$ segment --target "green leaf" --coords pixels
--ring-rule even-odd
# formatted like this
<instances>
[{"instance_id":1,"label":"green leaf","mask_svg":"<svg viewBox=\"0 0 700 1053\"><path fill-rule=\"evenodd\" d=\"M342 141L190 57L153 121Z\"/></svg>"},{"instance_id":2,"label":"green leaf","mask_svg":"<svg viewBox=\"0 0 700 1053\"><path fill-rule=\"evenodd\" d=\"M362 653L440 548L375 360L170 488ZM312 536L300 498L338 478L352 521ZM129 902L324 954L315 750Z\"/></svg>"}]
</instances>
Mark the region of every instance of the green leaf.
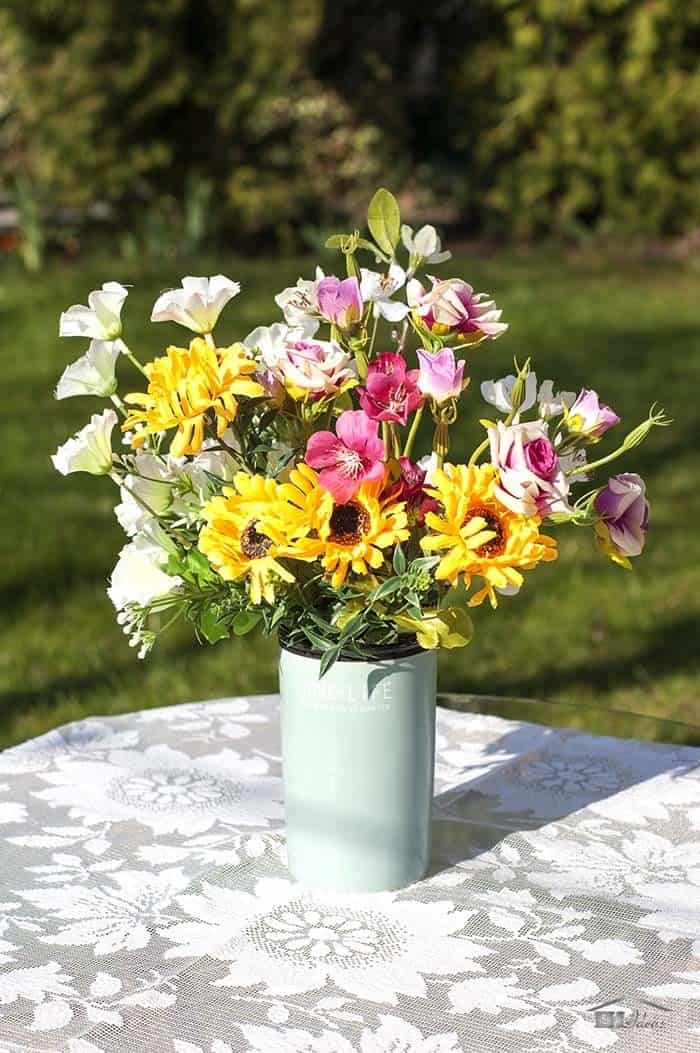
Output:
<instances>
[{"instance_id":1,"label":"green leaf","mask_svg":"<svg viewBox=\"0 0 700 1053\"><path fill-rule=\"evenodd\" d=\"M401 575L406 571L407 563L406 558L401 545L397 544L394 550L393 559L393 569L397 575Z\"/></svg>"},{"instance_id":2,"label":"green leaf","mask_svg":"<svg viewBox=\"0 0 700 1053\"><path fill-rule=\"evenodd\" d=\"M398 243L400 235L400 213L398 204L394 196L385 188L379 188L373 197L368 207L368 227L378 246L389 255L393 257L394 249Z\"/></svg>"},{"instance_id":3,"label":"green leaf","mask_svg":"<svg viewBox=\"0 0 700 1053\"><path fill-rule=\"evenodd\" d=\"M322 678L340 656L341 650L340 645L336 645L325 650L320 661L319 675L319 679Z\"/></svg>"},{"instance_id":4,"label":"green leaf","mask_svg":"<svg viewBox=\"0 0 700 1053\"><path fill-rule=\"evenodd\" d=\"M199 622L199 628L208 643L213 644L222 639L228 638L229 634L228 628L219 621L217 615L213 609L209 608L201 615Z\"/></svg>"},{"instance_id":5,"label":"green leaf","mask_svg":"<svg viewBox=\"0 0 700 1053\"><path fill-rule=\"evenodd\" d=\"M342 249L343 245L347 243L349 235L341 234L336 234L328 237L325 243L325 247L329 249Z\"/></svg>"},{"instance_id":6,"label":"green leaf","mask_svg":"<svg viewBox=\"0 0 700 1053\"><path fill-rule=\"evenodd\" d=\"M233 620L232 625L233 631L236 636L241 636L245 635L253 629L257 625L261 618L260 613L251 611L240 611Z\"/></svg>"},{"instance_id":7,"label":"green leaf","mask_svg":"<svg viewBox=\"0 0 700 1053\"><path fill-rule=\"evenodd\" d=\"M212 578L214 575L210 564L206 557L197 549L193 548L188 551L186 558L186 564L189 570L198 577L205 578Z\"/></svg>"},{"instance_id":8,"label":"green leaf","mask_svg":"<svg viewBox=\"0 0 700 1053\"><path fill-rule=\"evenodd\" d=\"M372 603L392 594L402 588L402 582L397 578L391 578L384 582L376 588L369 599Z\"/></svg>"}]
</instances>

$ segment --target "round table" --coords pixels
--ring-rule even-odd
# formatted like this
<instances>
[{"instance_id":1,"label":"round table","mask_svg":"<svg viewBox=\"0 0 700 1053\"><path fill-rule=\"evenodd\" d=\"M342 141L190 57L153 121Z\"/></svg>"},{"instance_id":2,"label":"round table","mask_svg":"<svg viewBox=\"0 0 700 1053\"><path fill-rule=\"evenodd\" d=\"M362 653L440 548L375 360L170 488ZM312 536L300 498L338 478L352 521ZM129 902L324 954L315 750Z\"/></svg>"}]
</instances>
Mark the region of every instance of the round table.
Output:
<instances>
[{"instance_id":1,"label":"round table","mask_svg":"<svg viewBox=\"0 0 700 1053\"><path fill-rule=\"evenodd\" d=\"M514 700L443 696L438 713L433 864L427 879L399 892L358 895L312 894L291 880L286 868L277 697L265 696L201 702L75 723L0 754L0 1053L448 1053L454 1051L539 1053L606 1049L679 1051L700 1048L700 751L688 744L698 732L647 718ZM605 735L575 729L584 720Z\"/></svg>"}]
</instances>

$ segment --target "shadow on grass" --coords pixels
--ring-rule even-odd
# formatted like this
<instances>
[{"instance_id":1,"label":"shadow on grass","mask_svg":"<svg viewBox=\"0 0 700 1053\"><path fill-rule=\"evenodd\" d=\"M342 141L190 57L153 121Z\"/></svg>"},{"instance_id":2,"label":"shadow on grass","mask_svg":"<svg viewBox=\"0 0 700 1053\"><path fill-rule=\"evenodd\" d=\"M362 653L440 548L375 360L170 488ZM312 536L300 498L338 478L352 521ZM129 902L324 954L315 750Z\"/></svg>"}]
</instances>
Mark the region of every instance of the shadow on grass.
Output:
<instances>
[{"instance_id":1,"label":"shadow on grass","mask_svg":"<svg viewBox=\"0 0 700 1053\"><path fill-rule=\"evenodd\" d=\"M642 668L649 681L682 671L700 671L700 652L696 646L700 632L700 617L689 615L664 623L656 632L644 634L643 644L637 652L595 664L589 661L543 669L531 676L492 676L487 687L491 695L527 698L547 698L574 685L587 688L594 692L608 693L616 687L629 684L635 669ZM447 692L483 691L483 683L465 683L460 672L460 683L450 677L449 670L445 670L441 678L441 689ZM688 741L696 741L697 735L689 731Z\"/></svg>"}]
</instances>

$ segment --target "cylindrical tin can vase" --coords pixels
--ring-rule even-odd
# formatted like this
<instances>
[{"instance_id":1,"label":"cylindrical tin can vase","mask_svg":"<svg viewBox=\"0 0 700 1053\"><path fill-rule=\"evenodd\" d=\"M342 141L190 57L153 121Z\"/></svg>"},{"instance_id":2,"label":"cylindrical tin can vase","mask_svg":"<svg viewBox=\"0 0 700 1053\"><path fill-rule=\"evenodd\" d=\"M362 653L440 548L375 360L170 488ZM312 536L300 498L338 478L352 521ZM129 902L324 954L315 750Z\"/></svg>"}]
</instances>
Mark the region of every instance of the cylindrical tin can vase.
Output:
<instances>
[{"instance_id":1,"label":"cylindrical tin can vase","mask_svg":"<svg viewBox=\"0 0 700 1053\"><path fill-rule=\"evenodd\" d=\"M423 877L429 865L434 762L437 651L413 651L375 661L338 660L321 679L319 675L320 659L282 647L280 659L281 728L288 858L292 876L309 887L337 891L369 892L401 888Z\"/></svg>"}]
</instances>

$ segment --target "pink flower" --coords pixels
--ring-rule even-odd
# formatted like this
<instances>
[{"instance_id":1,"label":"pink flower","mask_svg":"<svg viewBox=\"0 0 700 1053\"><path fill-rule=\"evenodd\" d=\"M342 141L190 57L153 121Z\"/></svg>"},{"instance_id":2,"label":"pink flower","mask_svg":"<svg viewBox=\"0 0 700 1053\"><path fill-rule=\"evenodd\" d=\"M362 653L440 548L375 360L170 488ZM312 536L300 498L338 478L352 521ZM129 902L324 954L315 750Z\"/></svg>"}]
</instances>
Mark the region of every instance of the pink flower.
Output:
<instances>
[{"instance_id":1,"label":"pink flower","mask_svg":"<svg viewBox=\"0 0 700 1053\"><path fill-rule=\"evenodd\" d=\"M578 395L575 401L570 408L566 419L569 429L592 439L597 440L611 427L619 423L621 418L608 406L600 403L598 394L593 390L584 388Z\"/></svg>"},{"instance_id":2,"label":"pink flower","mask_svg":"<svg viewBox=\"0 0 700 1053\"><path fill-rule=\"evenodd\" d=\"M464 361L456 362L452 349L446 348L437 353L430 353L421 349L417 351L420 367L418 381L418 387L423 394L432 398L435 402L440 403L452 398L457 398L461 394L463 381Z\"/></svg>"},{"instance_id":3,"label":"pink flower","mask_svg":"<svg viewBox=\"0 0 700 1053\"><path fill-rule=\"evenodd\" d=\"M567 510L569 484L556 452L547 435L547 426L545 422L538 420L517 425L505 426L502 421L488 431L492 464L498 469L499 481L496 492L502 503L515 512L530 516L545 516L553 512Z\"/></svg>"},{"instance_id":4,"label":"pink flower","mask_svg":"<svg viewBox=\"0 0 700 1053\"><path fill-rule=\"evenodd\" d=\"M319 311L326 321L333 323L342 329L349 328L358 321L362 314L363 308L363 302L357 277L351 277L341 280L333 275L322 279L318 284L316 290L316 295Z\"/></svg>"},{"instance_id":5,"label":"pink flower","mask_svg":"<svg viewBox=\"0 0 700 1053\"><path fill-rule=\"evenodd\" d=\"M378 434L378 423L372 420L361 410L349 410L339 416L336 425L336 435L329 431L317 432L310 437L306 449L305 460L311 467L321 469L318 482L332 494L335 501L342 504L350 500L363 482L383 480L385 469L383 461L384 445Z\"/></svg>"},{"instance_id":6,"label":"pink flower","mask_svg":"<svg viewBox=\"0 0 700 1053\"><path fill-rule=\"evenodd\" d=\"M454 278L441 281L431 276L432 288L427 292L417 280L410 281L407 291L409 302L430 329L440 335L455 334L460 342L468 343L487 338L493 340L507 330L508 324L500 322L502 311L483 293L475 294L471 285L460 279Z\"/></svg>"},{"instance_id":7,"label":"pink flower","mask_svg":"<svg viewBox=\"0 0 700 1053\"><path fill-rule=\"evenodd\" d=\"M425 494L424 488L426 477L426 471L422 468L405 457L400 457L399 462L401 470L401 477L389 487L385 494L385 498L397 501L404 501L409 527L420 526L424 523L426 514L431 511L438 511L439 502Z\"/></svg>"},{"instance_id":8,"label":"pink flower","mask_svg":"<svg viewBox=\"0 0 700 1053\"><path fill-rule=\"evenodd\" d=\"M604 547L611 555L618 555L625 559L640 555L645 544L649 515L649 507L646 497L645 483L639 475L632 473L623 473L611 478L606 487L596 496L595 509L602 519L598 532ZM613 551L609 551L606 540ZM604 528L601 533L600 526Z\"/></svg>"},{"instance_id":9,"label":"pink flower","mask_svg":"<svg viewBox=\"0 0 700 1053\"><path fill-rule=\"evenodd\" d=\"M284 324L278 323L268 328L260 327L246 337L246 346L252 349L258 349L262 367L258 376L269 397L276 397L277 393L272 381L277 381L294 400L314 400L335 395L356 383L357 371L352 357L333 341L299 340L292 339L300 330L291 330ZM265 375L264 381L259 374Z\"/></svg>"},{"instance_id":10,"label":"pink flower","mask_svg":"<svg viewBox=\"0 0 700 1053\"><path fill-rule=\"evenodd\" d=\"M358 388L361 408L372 420L398 422L403 425L407 424L408 415L421 404L423 397L417 386L419 370L407 370L406 363L403 357L398 353L385 352L367 366L366 388Z\"/></svg>"}]
</instances>

